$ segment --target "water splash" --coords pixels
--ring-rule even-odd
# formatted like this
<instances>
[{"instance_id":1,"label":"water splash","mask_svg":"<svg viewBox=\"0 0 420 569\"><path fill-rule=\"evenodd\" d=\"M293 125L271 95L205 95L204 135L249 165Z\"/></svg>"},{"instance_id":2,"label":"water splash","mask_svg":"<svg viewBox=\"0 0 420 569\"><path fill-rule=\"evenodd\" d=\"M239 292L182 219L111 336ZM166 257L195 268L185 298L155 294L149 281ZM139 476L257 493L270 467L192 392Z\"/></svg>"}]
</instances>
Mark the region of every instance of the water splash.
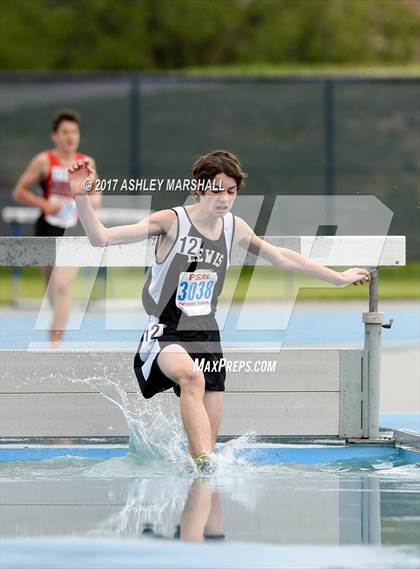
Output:
<instances>
[{"instance_id":1,"label":"water splash","mask_svg":"<svg viewBox=\"0 0 420 569\"><path fill-rule=\"evenodd\" d=\"M129 437L129 457L141 466L151 465L156 462L170 464L178 464L186 459L187 444L178 409L177 401L169 395L157 396L151 400L144 399L140 393L129 393L115 380L105 367L102 375L94 375L84 378L68 375L59 374L59 379L73 383L86 385L99 393L113 404L118 407L126 420Z\"/></svg>"},{"instance_id":2,"label":"water splash","mask_svg":"<svg viewBox=\"0 0 420 569\"><path fill-rule=\"evenodd\" d=\"M99 393L119 409L125 418L129 435L129 450L127 459L113 459L93 466L89 475L103 475L102 470L111 467L121 472L121 461L130 460L128 466L134 469L154 467L156 475L163 469L169 468L182 475L200 475L194 469L187 451L187 440L180 416L178 399L170 393L158 395L151 399L144 399L140 393L129 393L112 377L113 371L104 367L101 373L84 378L76 377L75 373L58 374L58 380L85 385ZM216 458L218 474L230 474L240 466L254 470L254 465L246 464L245 459L238 459L236 455L238 449L254 444L256 440L256 433L250 432L218 445Z\"/></svg>"},{"instance_id":3,"label":"water splash","mask_svg":"<svg viewBox=\"0 0 420 569\"><path fill-rule=\"evenodd\" d=\"M249 432L240 436L233 438L226 442L217 445L217 470L218 474L226 474L230 473L234 470L236 470L239 465L248 467L252 465L246 463L244 460L237 457L237 451L242 448L255 444L257 440L257 436L255 432Z\"/></svg>"}]
</instances>

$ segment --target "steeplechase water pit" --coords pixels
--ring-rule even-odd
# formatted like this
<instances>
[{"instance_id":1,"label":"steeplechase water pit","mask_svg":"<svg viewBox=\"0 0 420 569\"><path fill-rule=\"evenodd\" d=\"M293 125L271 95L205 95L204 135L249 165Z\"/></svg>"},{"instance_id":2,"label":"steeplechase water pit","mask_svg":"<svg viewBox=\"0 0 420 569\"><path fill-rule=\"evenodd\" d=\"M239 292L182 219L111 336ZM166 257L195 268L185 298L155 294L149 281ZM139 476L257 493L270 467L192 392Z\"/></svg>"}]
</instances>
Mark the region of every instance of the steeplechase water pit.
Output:
<instances>
[{"instance_id":1,"label":"steeplechase water pit","mask_svg":"<svg viewBox=\"0 0 420 569\"><path fill-rule=\"evenodd\" d=\"M380 377L377 362L383 316L378 312L376 281L372 279L369 310L364 316L365 344L362 349L246 349L247 358L254 359L267 355L276 359L282 387L273 377L251 374L245 380L233 377L227 389L223 424L217 450L218 470L213 477L198 477L188 468L186 445L175 397L167 392L149 402L140 398L131 373L132 352L120 350L2 350L2 409L0 458L2 477L2 567L196 567L196 547L200 547L201 567L418 567L419 507L419 436L414 430L380 425L377 392ZM240 349L227 349L227 358L236 358ZM186 543L200 540L203 544Z\"/></svg>"}]
</instances>

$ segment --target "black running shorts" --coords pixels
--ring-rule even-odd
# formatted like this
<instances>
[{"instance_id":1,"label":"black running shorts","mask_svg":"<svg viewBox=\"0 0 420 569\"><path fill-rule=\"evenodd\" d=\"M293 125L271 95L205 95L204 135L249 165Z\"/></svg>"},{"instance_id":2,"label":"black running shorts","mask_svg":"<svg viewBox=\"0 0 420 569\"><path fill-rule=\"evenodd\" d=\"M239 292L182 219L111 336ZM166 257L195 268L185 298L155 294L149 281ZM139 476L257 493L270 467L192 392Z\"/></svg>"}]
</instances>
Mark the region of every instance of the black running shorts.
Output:
<instances>
[{"instance_id":1,"label":"black running shorts","mask_svg":"<svg viewBox=\"0 0 420 569\"><path fill-rule=\"evenodd\" d=\"M200 365L204 375L206 391L224 391L226 373L220 339L219 330L209 330L186 336L181 333L165 333L154 341L153 347L144 362L140 356L140 347L143 341L144 335L142 337L134 359L134 370L142 393L145 398L150 398L160 392L173 388L176 394L180 396L180 386L167 377L160 368L157 360L160 352L163 348L171 344L177 344L183 347L193 360L198 360L197 365Z\"/></svg>"},{"instance_id":2,"label":"black running shorts","mask_svg":"<svg viewBox=\"0 0 420 569\"><path fill-rule=\"evenodd\" d=\"M65 228L57 227L52 225L47 222L43 216L40 216L37 220L35 224L34 232L35 236L54 237L59 237L64 236Z\"/></svg>"}]
</instances>

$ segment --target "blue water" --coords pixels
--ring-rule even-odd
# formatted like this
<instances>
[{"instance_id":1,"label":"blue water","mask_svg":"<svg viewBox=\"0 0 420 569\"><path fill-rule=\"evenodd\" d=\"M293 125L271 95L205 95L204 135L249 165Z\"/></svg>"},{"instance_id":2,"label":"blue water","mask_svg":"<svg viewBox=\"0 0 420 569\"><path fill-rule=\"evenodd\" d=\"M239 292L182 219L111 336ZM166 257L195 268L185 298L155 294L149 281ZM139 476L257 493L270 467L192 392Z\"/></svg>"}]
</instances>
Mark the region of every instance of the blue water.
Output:
<instances>
[{"instance_id":1,"label":"blue water","mask_svg":"<svg viewBox=\"0 0 420 569\"><path fill-rule=\"evenodd\" d=\"M388 445L359 444L355 445L334 444L330 446L316 445L294 445L259 444L235 449L234 458L239 464L256 465L297 464L346 464L350 466L363 463L369 468L378 463L388 462L394 465L411 464L420 464L420 452L404 448L398 448ZM21 446L5 445L0 447L0 462L40 461L60 457L72 457L102 459L127 456L128 447L115 445L111 446L98 445L82 446L51 445L47 446L37 445Z\"/></svg>"},{"instance_id":2,"label":"blue water","mask_svg":"<svg viewBox=\"0 0 420 569\"><path fill-rule=\"evenodd\" d=\"M339 546L283 545L254 544L246 542L216 544L169 543L155 540L117 539L91 539L87 538L43 539L6 540L2 547L2 569L198 569L354 569L419 569L418 555L416 547L392 546L355 546L343 545Z\"/></svg>"},{"instance_id":3,"label":"blue water","mask_svg":"<svg viewBox=\"0 0 420 569\"><path fill-rule=\"evenodd\" d=\"M145 462L133 456L104 458L66 456L34 461L2 463L1 508L1 569L69 569L188 568L345 569L418 569L419 555L418 538L420 530L420 467L397 459L392 449L383 447L376 457L366 454L348 461L319 464L247 464L227 454L217 474L209 478L197 478L181 465L170 464L163 459ZM324 450L320 447L311 449L316 453ZM331 448L326 452L336 453L338 449Z\"/></svg>"}]
</instances>

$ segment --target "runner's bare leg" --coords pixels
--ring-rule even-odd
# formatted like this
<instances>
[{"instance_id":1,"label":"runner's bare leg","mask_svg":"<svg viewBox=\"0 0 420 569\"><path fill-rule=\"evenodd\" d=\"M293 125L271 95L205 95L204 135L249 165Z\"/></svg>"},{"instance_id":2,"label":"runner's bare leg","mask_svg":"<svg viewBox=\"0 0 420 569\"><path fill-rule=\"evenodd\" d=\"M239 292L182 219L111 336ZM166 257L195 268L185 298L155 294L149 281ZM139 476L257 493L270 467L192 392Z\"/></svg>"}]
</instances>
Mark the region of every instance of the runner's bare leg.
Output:
<instances>
[{"instance_id":1,"label":"runner's bare leg","mask_svg":"<svg viewBox=\"0 0 420 569\"><path fill-rule=\"evenodd\" d=\"M219 431L222 413L222 409L223 397L224 392L210 391L206 391L204 395L204 404L210 423L211 427L212 443L213 452L216 445L217 436Z\"/></svg>"},{"instance_id":2,"label":"runner's bare leg","mask_svg":"<svg viewBox=\"0 0 420 569\"><path fill-rule=\"evenodd\" d=\"M203 453L210 453L213 449L210 422L203 402L205 386L204 375L200 370L194 370L194 363L192 359L182 347L176 344L171 344L163 349L158 356L158 363L161 370L167 377L181 386L180 404L182 421L187 435L190 449L194 458Z\"/></svg>"},{"instance_id":3,"label":"runner's bare leg","mask_svg":"<svg viewBox=\"0 0 420 569\"><path fill-rule=\"evenodd\" d=\"M71 285L79 269L76 267L54 267L51 271L44 270L44 278L49 280L47 282L47 293L53 312L53 319L50 330L50 340L53 342L58 342L62 340L67 321L70 313L71 303ZM48 278L48 273L50 274Z\"/></svg>"}]
</instances>

